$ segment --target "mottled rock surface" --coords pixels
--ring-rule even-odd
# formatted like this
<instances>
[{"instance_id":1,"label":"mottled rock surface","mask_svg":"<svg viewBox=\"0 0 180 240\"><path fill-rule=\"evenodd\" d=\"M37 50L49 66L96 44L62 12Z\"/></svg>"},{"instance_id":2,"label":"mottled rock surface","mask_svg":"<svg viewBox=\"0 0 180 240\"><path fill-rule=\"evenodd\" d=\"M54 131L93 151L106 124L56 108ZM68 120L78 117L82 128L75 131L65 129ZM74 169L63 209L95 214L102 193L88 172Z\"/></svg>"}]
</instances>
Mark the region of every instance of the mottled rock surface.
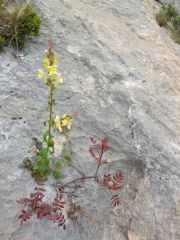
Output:
<instances>
[{"instance_id":1,"label":"mottled rock surface","mask_svg":"<svg viewBox=\"0 0 180 240\"><path fill-rule=\"evenodd\" d=\"M24 52L19 53L10 50L0 54L0 158L1 162L0 175L0 240L124 240L180 240L180 111L180 46L174 43L165 30L158 26L154 17L159 8L158 2L151 0L37 0L34 2L43 18L43 25L39 39L31 40ZM61 113L66 111L77 112L75 123L71 133L73 144L73 161L82 170L86 172L92 172L95 164L88 156L89 137L93 135L101 137L106 136L110 139L112 150L108 158L111 163L103 171L115 171L122 170L126 175L125 188L121 195L121 205L112 215L107 196L94 185L90 185L90 194L83 199L84 204L91 206L96 215L96 220L86 219L80 220L78 225L69 223L67 231L63 232L54 225L44 220L40 222L34 219L21 227L17 218L20 209L15 200L30 193L34 187L34 182L28 172L21 167L23 158L32 155L32 138L40 136L43 128L43 121L46 117L44 110L46 106L47 90L43 84L36 76L37 69L41 67L42 56L47 46L48 35L52 37L56 51L62 60L61 66L64 82L58 89L57 94L58 103L57 112ZM71 177L75 176L75 172L71 171ZM50 188L49 197L54 192ZM116 215L116 223L113 216Z\"/></svg>"}]
</instances>

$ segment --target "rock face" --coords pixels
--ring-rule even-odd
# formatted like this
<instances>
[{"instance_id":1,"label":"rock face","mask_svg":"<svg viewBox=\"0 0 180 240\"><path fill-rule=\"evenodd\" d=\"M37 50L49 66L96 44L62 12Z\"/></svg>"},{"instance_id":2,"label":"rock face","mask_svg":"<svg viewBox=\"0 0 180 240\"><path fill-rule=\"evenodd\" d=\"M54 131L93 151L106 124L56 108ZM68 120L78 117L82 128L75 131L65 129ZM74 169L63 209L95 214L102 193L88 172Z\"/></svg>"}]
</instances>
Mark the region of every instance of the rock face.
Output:
<instances>
[{"instance_id":1,"label":"rock face","mask_svg":"<svg viewBox=\"0 0 180 240\"><path fill-rule=\"evenodd\" d=\"M58 240L62 239L73 240L174 240L180 239L180 131L180 80L180 46L174 43L165 30L158 26L154 17L159 8L158 3L152 0L72 0L36 0L34 2L43 18L43 23L40 38L30 41L24 52L18 53L10 50L0 54L0 84L1 88L0 101L0 157L1 161L0 176L0 240ZM89 136L108 137L112 146L112 150L108 157L110 164L104 171L114 171L122 170L126 175L125 187L121 195L121 206L115 211L111 211L109 200L96 186L90 184L91 194L82 199L85 204L92 207L92 211L97 214L95 220L84 218L78 220L79 224L69 222L68 229L64 232L44 219L40 222L34 219L21 227L17 218L20 209L15 201L22 196L27 196L33 189L35 184L28 172L21 167L23 158L32 155L32 138L41 135L46 114L43 110L46 106L47 96L47 90L43 84L36 76L37 69L41 67L42 56L47 46L47 40L50 35L54 42L54 48L62 60L61 65L64 82L57 90L57 112L77 112L75 123L71 133L73 145L73 162L82 170L86 172L93 172L94 162L88 157ZM73 178L76 173L70 172Z\"/></svg>"}]
</instances>

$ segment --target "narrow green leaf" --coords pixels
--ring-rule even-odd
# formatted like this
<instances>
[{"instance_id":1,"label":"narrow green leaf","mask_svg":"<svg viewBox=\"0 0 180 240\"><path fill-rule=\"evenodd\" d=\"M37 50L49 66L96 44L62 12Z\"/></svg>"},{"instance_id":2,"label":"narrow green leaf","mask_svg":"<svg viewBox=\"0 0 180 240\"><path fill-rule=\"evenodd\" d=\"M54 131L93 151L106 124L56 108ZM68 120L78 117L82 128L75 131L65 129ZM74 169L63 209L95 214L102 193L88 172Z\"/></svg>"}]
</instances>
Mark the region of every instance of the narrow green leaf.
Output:
<instances>
[{"instance_id":1,"label":"narrow green leaf","mask_svg":"<svg viewBox=\"0 0 180 240\"><path fill-rule=\"evenodd\" d=\"M64 166L62 166L62 162L63 161L59 160L58 161L57 160L55 164L56 168L60 169Z\"/></svg>"},{"instance_id":2,"label":"narrow green leaf","mask_svg":"<svg viewBox=\"0 0 180 240\"><path fill-rule=\"evenodd\" d=\"M72 165L72 160L70 156L66 154L64 157L64 159L67 165L70 166Z\"/></svg>"},{"instance_id":3,"label":"narrow green leaf","mask_svg":"<svg viewBox=\"0 0 180 240\"><path fill-rule=\"evenodd\" d=\"M52 138L51 137L48 141L48 145L49 149L50 147L54 148L54 142Z\"/></svg>"},{"instance_id":4,"label":"narrow green leaf","mask_svg":"<svg viewBox=\"0 0 180 240\"><path fill-rule=\"evenodd\" d=\"M55 170L53 173L54 177L57 179L63 178L61 177L63 176L62 173L60 171Z\"/></svg>"},{"instance_id":5,"label":"narrow green leaf","mask_svg":"<svg viewBox=\"0 0 180 240\"><path fill-rule=\"evenodd\" d=\"M46 141L47 141L49 136L49 132L47 131L45 131L43 135L43 139Z\"/></svg>"}]
</instances>

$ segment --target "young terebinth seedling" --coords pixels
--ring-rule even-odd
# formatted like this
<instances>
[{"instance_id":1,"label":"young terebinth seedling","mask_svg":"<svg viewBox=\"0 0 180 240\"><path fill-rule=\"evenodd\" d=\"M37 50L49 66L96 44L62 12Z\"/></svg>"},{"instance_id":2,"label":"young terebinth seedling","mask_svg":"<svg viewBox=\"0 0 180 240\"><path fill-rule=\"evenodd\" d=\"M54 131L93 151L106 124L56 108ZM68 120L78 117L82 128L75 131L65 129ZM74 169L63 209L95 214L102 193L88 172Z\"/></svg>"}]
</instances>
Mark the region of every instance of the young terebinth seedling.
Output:
<instances>
[{"instance_id":1,"label":"young terebinth seedling","mask_svg":"<svg viewBox=\"0 0 180 240\"><path fill-rule=\"evenodd\" d=\"M106 173L102 178L99 173L101 169L104 164L107 164L107 160L104 157L105 153L110 150L110 147L109 142L107 138L102 139L100 142L96 139L95 138L91 138L92 145L89 149L89 152L91 156L95 161L96 162L95 166L96 166L93 174L89 175L87 175L75 168L79 172L80 176L70 181L65 183L61 183L57 184L58 189L60 194L64 194L67 195L68 201L69 202L71 202L73 198L77 199L79 194L77 189L85 188L87 187L86 183L88 182L86 181L94 181L105 190L108 190L109 193L111 198L111 203L113 207L120 205L120 200L119 196L117 192L121 191L123 188L124 174L121 172L116 172L116 174ZM71 204L71 207L69 211L69 216L71 219L75 215L79 213L82 208L80 205L77 209L77 205ZM71 201L69 201L69 196L70 198ZM115 192L117 193L115 194L113 193Z\"/></svg>"},{"instance_id":2,"label":"young terebinth seedling","mask_svg":"<svg viewBox=\"0 0 180 240\"><path fill-rule=\"evenodd\" d=\"M24 207L19 216L22 224L26 222L31 219L33 215L36 215L39 220L46 218L56 223L65 230L66 228L67 220L71 220L74 223L78 223L78 220L82 219L82 217L87 217L94 220L94 216L93 212L84 206L84 202L82 197L87 197L87 191L90 190L87 181L93 181L108 193L111 200L111 204L113 208L120 205L120 199L119 192L123 189L124 175L122 172L117 172L114 174L108 172L101 177L101 173L100 172L103 165L108 163L104 156L105 154L110 148L109 142L107 138L102 139L99 143L95 138L91 138L92 146L88 149L91 156L95 161L95 169L91 175L86 175L76 168L80 176L68 182L62 183L62 182L55 185L57 192L57 194L53 201L53 202L48 203L44 201L45 193L45 189L40 186L36 187L34 192L30 194L30 197L20 198L17 202Z\"/></svg>"}]
</instances>

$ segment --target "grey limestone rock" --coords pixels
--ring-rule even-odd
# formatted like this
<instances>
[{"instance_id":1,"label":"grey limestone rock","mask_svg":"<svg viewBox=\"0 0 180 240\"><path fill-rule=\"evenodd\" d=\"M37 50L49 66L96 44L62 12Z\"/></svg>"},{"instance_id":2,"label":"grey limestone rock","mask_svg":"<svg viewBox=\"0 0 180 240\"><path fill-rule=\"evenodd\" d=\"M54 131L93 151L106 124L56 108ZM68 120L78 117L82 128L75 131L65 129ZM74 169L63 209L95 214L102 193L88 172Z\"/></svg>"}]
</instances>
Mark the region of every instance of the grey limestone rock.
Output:
<instances>
[{"instance_id":1,"label":"grey limestone rock","mask_svg":"<svg viewBox=\"0 0 180 240\"><path fill-rule=\"evenodd\" d=\"M124 240L180 240L180 96L180 48L163 29L158 26L154 16L159 8L158 2L151 0L37 0L33 2L37 7L43 19L43 24L40 36L36 39L31 40L23 52L17 53L10 49L0 55L0 164L0 240ZM110 163L104 170L115 172L121 169L125 174L125 187L121 194L121 204L118 209L112 211L109 207L109 199L95 184L89 184L90 192L82 200L84 204L91 207L96 216L95 221L87 218L80 219L78 224L69 223L67 231L62 231L54 225L45 220L38 222L35 218L21 227L17 218L20 208L16 203L16 199L29 194L33 189L35 184L28 172L21 167L22 159L33 154L32 138L41 136L43 128L43 121L46 117L45 109L47 98L47 90L43 84L37 77L37 71L41 66L41 60L47 45L47 40L49 36L53 39L55 52L61 57L61 71L65 82L57 90L57 113L62 113L68 111L77 113L71 136L73 144L73 161L84 173L93 171L94 163L88 155L89 136L108 137L112 146L112 152L107 156ZM49 198L55 193L49 187ZM76 172L70 171L70 177L75 176Z\"/></svg>"}]
</instances>

